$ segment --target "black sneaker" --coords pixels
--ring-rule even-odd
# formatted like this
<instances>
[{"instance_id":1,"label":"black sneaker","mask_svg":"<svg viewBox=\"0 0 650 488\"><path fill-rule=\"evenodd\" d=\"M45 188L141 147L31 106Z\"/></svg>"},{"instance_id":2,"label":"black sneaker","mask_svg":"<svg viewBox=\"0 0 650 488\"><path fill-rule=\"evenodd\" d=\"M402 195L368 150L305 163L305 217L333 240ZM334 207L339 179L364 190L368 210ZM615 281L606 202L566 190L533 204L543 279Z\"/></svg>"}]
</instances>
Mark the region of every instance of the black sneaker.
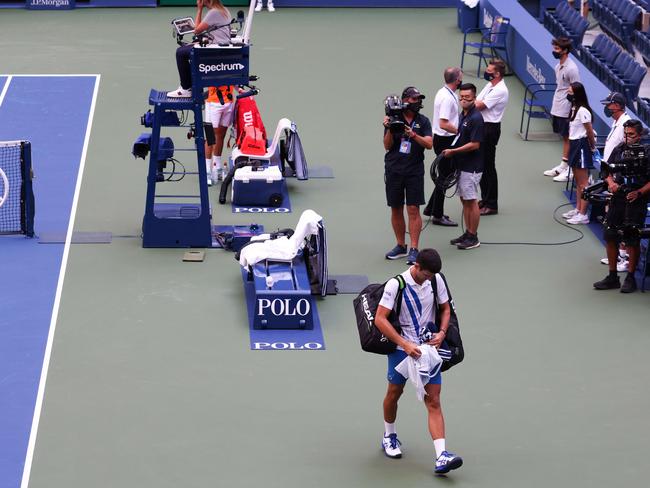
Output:
<instances>
[{"instance_id":1,"label":"black sneaker","mask_svg":"<svg viewBox=\"0 0 650 488\"><path fill-rule=\"evenodd\" d=\"M604 279L594 283L593 286L595 289L600 290L617 289L621 286L619 276L613 276L607 275Z\"/></svg>"},{"instance_id":2,"label":"black sneaker","mask_svg":"<svg viewBox=\"0 0 650 488\"><path fill-rule=\"evenodd\" d=\"M408 251L406 246L397 245L385 255L386 259L393 260L401 258L406 257L408 253L407 251Z\"/></svg>"},{"instance_id":3,"label":"black sneaker","mask_svg":"<svg viewBox=\"0 0 650 488\"><path fill-rule=\"evenodd\" d=\"M467 232L466 232L454 239L450 240L450 244L452 245L456 245L464 240L467 236Z\"/></svg>"},{"instance_id":4,"label":"black sneaker","mask_svg":"<svg viewBox=\"0 0 650 488\"><path fill-rule=\"evenodd\" d=\"M624 280L620 290L621 293L632 293L636 291L637 289L637 284L635 279L634 274L630 273L629 272Z\"/></svg>"},{"instance_id":5,"label":"black sneaker","mask_svg":"<svg viewBox=\"0 0 650 488\"><path fill-rule=\"evenodd\" d=\"M476 248L480 246L480 242L477 235L473 235L468 233L465 237L461 242L457 243L457 248L463 250L467 250Z\"/></svg>"}]
</instances>

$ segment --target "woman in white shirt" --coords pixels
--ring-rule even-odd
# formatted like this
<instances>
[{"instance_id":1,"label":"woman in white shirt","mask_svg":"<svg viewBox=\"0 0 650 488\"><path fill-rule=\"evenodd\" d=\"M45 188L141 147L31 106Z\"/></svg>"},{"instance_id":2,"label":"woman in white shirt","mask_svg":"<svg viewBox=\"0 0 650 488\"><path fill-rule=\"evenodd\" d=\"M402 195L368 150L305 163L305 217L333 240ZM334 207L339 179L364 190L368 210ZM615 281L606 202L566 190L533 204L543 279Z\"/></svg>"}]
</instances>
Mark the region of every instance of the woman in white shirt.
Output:
<instances>
[{"instance_id":1,"label":"woman in white shirt","mask_svg":"<svg viewBox=\"0 0 650 488\"><path fill-rule=\"evenodd\" d=\"M582 199L583 190L588 185L589 170L593 168L593 153L595 149L595 136L592 125L592 110L589 104L584 87L581 82L575 82L570 85L567 96L572 105L569 117L569 157L568 164L572 169L576 183L576 208L563 214L569 224L589 224L589 218L587 214L588 202Z\"/></svg>"}]
</instances>

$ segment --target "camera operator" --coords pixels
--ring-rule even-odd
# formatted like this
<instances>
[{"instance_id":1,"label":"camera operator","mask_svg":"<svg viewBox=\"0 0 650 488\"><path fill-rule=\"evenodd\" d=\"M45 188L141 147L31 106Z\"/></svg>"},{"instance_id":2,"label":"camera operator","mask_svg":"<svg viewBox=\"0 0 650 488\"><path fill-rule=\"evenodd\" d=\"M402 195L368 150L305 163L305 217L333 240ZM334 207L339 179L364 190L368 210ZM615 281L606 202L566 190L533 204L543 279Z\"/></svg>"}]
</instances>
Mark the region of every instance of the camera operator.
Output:
<instances>
[{"instance_id":1,"label":"camera operator","mask_svg":"<svg viewBox=\"0 0 650 488\"><path fill-rule=\"evenodd\" d=\"M626 108L626 99L620 92L611 92L606 99L601 100L605 116L613 119L612 126L607 136L603 151L602 161L607 163L615 147L624 142L624 123L630 120L630 116L625 112ZM617 260L617 271L621 272L627 271L628 265L628 255L622 242L619 251L619 256ZM608 258L606 257L599 261L608 266Z\"/></svg>"},{"instance_id":2,"label":"camera operator","mask_svg":"<svg viewBox=\"0 0 650 488\"><path fill-rule=\"evenodd\" d=\"M207 35L211 44L230 43L230 23L232 18L230 13L220 0L197 0L197 10L194 34L198 35L215 26L223 26L210 31ZM180 85L176 90L166 93L169 98L184 98L193 96L191 88L192 83L190 63L189 61L191 51L195 44L194 42L187 45L179 47L176 51L176 58L180 81ZM205 7L209 9L204 18L203 16L203 8Z\"/></svg>"},{"instance_id":3,"label":"camera operator","mask_svg":"<svg viewBox=\"0 0 650 488\"><path fill-rule=\"evenodd\" d=\"M401 97L404 108L397 125L403 124L403 133L391 131L391 117L385 116L383 121L384 129L383 145L386 151L385 158L385 186L387 203L391 210L391 224L398 244L385 255L386 259L394 260L408 255L407 264L414 264L418 255L419 237L422 226L419 206L425 204L424 185L424 150L433 148L433 140L431 123L427 117L419 113L422 107L422 100L426 97L416 88L411 86L404 89ZM403 210L406 201L411 249L407 251L405 239L406 226Z\"/></svg>"},{"instance_id":4,"label":"camera operator","mask_svg":"<svg viewBox=\"0 0 650 488\"><path fill-rule=\"evenodd\" d=\"M623 124L625 141L612 151L607 165L603 166L606 176L605 180L612 195L606 217L604 234L608 258L609 273L607 277L593 284L595 289L602 290L620 288L621 293L632 293L638 288L634 276L640 253L640 237L638 229L644 225L647 212L648 196L650 192L650 146L640 144L643 128L639 120L629 120ZM629 255L628 272L622 287L616 269L618 246L621 240L625 241Z\"/></svg>"}]
</instances>

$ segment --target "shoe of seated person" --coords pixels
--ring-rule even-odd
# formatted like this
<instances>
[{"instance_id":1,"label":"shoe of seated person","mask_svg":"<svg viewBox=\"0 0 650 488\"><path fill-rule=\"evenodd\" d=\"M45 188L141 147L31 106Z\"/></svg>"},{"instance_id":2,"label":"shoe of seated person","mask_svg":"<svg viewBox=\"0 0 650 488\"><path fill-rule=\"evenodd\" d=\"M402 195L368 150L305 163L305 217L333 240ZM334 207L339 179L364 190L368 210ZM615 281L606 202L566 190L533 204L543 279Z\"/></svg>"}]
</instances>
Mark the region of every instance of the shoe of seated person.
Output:
<instances>
[{"instance_id":1,"label":"shoe of seated person","mask_svg":"<svg viewBox=\"0 0 650 488\"><path fill-rule=\"evenodd\" d=\"M634 293L637 289L637 285L636 280L633 273L628 273L620 289L620 293Z\"/></svg>"},{"instance_id":2,"label":"shoe of seated person","mask_svg":"<svg viewBox=\"0 0 650 488\"><path fill-rule=\"evenodd\" d=\"M553 177L557 176L567 167L565 162L560 164L550 169L543 172L545 176Z\"/></svg>"},{"instance_id":3,"label":"shoe of seated person","mask_svg":"<svg viewBox=\"0 0 650 488\"><path fill-rule=\"evenodd\" d=\"M586 214L577 213L577 214L570 218L565 221L569 224L574 225L582 225L589 224L589 216Z\"/></svg>"},{"instance_id":4,"label":"shoe of seated person","mask_svg":"<svg viewBox=\"0 0 650 488\"><path fill-rule=\"evenodd\" d=\"M562 214L562 217L565 219L569 219L575 216L578 212L579 211L575 208L572 209Z\"/></svg>"},{"instance_id":5,"label":"shoe of seated person","mask_svg":"<svg viewBox=\"0 0 650 488\"><path fill-rule=\"evenodd\" d=\"M270 12L275 12L275 8L273 2L270 2L270 0L267 4L267 10Z\"/></svg>"},{"instance_id":6,"label":"shoe of seated person","mask_svg":"<svg viewBox=\"0 0 650 488\"><path fill-rule=\"evenodd\" d=\"M436 474L445 474L452 470L458 469L462 466L463 462L462 458L453 453L447 451L443 451L440 455L435 462L435 470L434 470Z\"/></svg>"},{"instance_id":7,"label":"shoe of seated person","mask_svg":"<svg viewBox=\"0 0 650 488\"><path fill-rule=\"evenodd\" d=\"M593 286L595 289L600 290L617 289L621 286L619 276L612 276L608 274L604 279L594 283Z\"/></svg>"},{"instance_id":8,"label":"shoe of seated person","mask_svg":"<svg viewBox=\"0 0 650 488\"><path fill-rule=\"evenodd\" d=\"M393 433L383 437L382 442L382 448L386 456L392 458L397 459L402 457L402 453L400 447L401 443L397 437L397 434Z\"/></svg>"},{"instance_id":9,"label":"shoe of seated person","mask_svg":"<svg viewBox=\"0 0 650 488\"><path fill-rule=\"evenodd\" d=\"M258 0L257 4L255 8L255 12L261 12L263 7L262 0Z\"/></svg>"},{"instance_id":10,"label":"shoe of seated person","mask_svg":"<svg viewBox=\"0 0 650 488\"><path fill-rule=\"evenodd\" d=\"M568 168L564 169L558 176L553 177L553 181L558 182L565 182L569 181L572 177L572 171Z\"/></svg>"},{"instance_id":11,"label":"shoe of seated person","mask_svg":"<svg viewBox=\"0 0 650 488\"><path fill-rule=\"evenodd\" d=\"M167 97L170 98L191 98L192 96L192 92L191 88L187 89L183 89L181 85L175 90L171 91L167 93Z\"/></svg>"},{"instance_id":12,"label":"shoe of seated person","mask_svg":"<svg viewBox=\"0 0 650 488\"><path fill-rule=\"evenodd\" d=\"M393 260L399 259L407 256L408 254L407 250L408 251L406 246L402 246L398 244L390 251L385 255L386 259Z\"/></svg>"}]
</instances>

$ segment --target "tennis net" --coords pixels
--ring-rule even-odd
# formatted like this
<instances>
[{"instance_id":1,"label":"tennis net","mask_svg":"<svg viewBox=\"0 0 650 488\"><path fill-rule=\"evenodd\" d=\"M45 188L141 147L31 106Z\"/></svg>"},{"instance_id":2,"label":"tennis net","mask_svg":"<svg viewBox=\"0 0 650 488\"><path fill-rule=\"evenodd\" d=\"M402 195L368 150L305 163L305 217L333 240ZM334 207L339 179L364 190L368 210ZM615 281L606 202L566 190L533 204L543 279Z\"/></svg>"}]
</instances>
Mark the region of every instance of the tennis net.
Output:
<instances>
[{"instance_id":1,"label":"tennis net","mask_svg":"<svg viewBox=\"0 0 650 488\"><path fill-rule=\"evenodd\" d=\"M33 237L34 233L33 227L34 215L34 199L32 185L31 154L31 144L27 141L0 141L0 234L24 234L29 237Z\"/></svg>"}]
</instances>

